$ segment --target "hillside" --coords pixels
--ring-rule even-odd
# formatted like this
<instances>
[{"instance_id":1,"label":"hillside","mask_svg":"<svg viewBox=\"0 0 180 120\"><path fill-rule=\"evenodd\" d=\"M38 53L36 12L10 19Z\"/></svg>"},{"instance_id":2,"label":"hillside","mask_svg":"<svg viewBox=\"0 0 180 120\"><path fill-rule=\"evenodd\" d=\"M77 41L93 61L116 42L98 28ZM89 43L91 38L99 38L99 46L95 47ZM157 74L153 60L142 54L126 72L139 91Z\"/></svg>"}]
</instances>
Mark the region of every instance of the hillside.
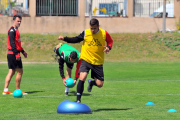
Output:
<instances>
[{"instance_id":1,"label":"hillside","mask_svg":"<svg viewBox=\"0 0 180 120\"><path fill-rule=\"evenodd\" d=\"M118 62L132 61L130 62L149 61L178 61L180 57L180 37L179 33L165 33L167 34L159 33L122 33L120 34L111 34L112 37L114 41L113 46L113 48L109 54L105 55L105 61L109 61L113 62L114 61ZM55 59L50 55L54 55L53 49L55 45L62 41L57 40L57 39L60 34L56 35L46 34L47 35L35 34L21 34L22 45L25 50L28 54L28 59L24 59L22 55L23 61L24 62L51 62ZM7 35L5 34L1 34L0 37L0 62L2 62L6 61L6 55L7 51L6 47ZM80 51L82 43L78 43L76 44L69 44L76 48ZM74 36L78 34L62 34L60 35L67 36Z\"/></svg>"}]
</instances>

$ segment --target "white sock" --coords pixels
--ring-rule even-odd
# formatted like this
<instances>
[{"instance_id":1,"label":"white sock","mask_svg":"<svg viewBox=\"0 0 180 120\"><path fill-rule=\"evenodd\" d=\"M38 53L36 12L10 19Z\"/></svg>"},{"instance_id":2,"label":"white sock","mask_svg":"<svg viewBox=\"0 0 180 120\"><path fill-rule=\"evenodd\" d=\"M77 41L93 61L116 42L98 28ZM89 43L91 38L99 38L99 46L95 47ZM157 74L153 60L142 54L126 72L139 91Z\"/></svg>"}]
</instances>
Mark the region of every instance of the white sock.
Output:
<instances>
[{"instance_id":1,"label":"white sock","mask_svg":"<svg viewBox=\"0 0 180 120\"><path fill-rule=\"evenodd\" d=\"M67 86L65 89L65 92L69 92L69 88Z\"/></svg>"},{"instance_id":2,"label":"white sock","mask_svg":"<svg viewBox=\"0 0 180 120\"><path fill-rule=\"evenodd\" d=\"M4 92L7 92L8 90L8 88L4 88Z\"/></svg>"}]
</instances>

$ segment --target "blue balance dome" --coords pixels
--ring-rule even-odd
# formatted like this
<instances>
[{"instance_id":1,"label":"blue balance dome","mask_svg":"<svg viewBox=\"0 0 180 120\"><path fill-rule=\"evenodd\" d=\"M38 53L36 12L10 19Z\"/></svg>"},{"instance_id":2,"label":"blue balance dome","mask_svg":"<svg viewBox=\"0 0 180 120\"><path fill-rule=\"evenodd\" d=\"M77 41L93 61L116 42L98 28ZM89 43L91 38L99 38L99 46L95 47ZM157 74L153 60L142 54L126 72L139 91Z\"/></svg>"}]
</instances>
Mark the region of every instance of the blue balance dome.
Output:
<instances>
[{"instance_id":1,"label":"blue balance dome","mask_svg":"<svg viewBox=\"0 0 180 120\"><path fill-rule=\"evenodd\" d=\"M66 100L62 102L58 105L57 109L57 113L60 114L91 114L92 112L90 108L90 107L85 104L73 102L73 101Z\"/></svg>"}]
</instances>

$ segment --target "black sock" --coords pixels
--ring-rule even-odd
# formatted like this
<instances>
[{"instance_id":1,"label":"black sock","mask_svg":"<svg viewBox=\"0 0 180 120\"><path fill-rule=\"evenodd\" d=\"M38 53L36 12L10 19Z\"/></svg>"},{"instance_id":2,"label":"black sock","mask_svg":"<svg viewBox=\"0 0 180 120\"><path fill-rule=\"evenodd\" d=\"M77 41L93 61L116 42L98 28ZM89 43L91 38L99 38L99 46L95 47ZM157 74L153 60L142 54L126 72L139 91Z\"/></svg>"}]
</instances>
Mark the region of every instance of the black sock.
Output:
<instances>
[{"instance_id":1,"label":"black sock","mask_svg":"<svg viewBox=\"0 0 180 120\"><path fill-rule=\"evenodd\" d=\"M81 101L81 97L84 90L84 81L80 80L79 81L77 87L77 101Z\"/></svg>"},{"instance_id":2,"label":"black sock","mask_svg":"<svg viewBox=\"0 0 180 120\"><path fill-rule=\"evenodd\" d=\"M93 85L97 86L95 79L94 81L91 81L90 85L93 86Z\"/></svg>"}]
</instances>

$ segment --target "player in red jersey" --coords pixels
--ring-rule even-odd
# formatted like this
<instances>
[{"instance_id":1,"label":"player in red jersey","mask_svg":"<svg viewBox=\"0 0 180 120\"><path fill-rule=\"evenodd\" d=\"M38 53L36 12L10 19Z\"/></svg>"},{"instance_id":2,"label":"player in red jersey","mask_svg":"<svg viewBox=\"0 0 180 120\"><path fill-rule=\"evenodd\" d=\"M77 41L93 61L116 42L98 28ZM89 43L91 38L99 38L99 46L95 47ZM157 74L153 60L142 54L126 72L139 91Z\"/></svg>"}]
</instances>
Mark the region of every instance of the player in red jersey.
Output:
<instances>
[{"instance_id":1,"label":"player in red jersey","mask_svg":"<svg viewBox=\"0 0 180 120\"><path fill-rule=\"evenodd\" d=\"M21 59L20 55L20 51L24 56L26 59L28 56L27 54L21 46L21 42L20 35L18 28L19 28L21 23L22 17L18 15L15 15L13 18L13 23L12 27L8 30L7 47L8 51L7 56L9 71L5 79L5 83L3 93L1 94L5 95L8 94L12 94L8 89L9 84L11 80L11 79L15 73L16 72L17 72L16 79L16 89L20 89L21 78L23 73L23 68ZM28 93L23 92L24 95Z\"/></svg>"}]
</instances>

